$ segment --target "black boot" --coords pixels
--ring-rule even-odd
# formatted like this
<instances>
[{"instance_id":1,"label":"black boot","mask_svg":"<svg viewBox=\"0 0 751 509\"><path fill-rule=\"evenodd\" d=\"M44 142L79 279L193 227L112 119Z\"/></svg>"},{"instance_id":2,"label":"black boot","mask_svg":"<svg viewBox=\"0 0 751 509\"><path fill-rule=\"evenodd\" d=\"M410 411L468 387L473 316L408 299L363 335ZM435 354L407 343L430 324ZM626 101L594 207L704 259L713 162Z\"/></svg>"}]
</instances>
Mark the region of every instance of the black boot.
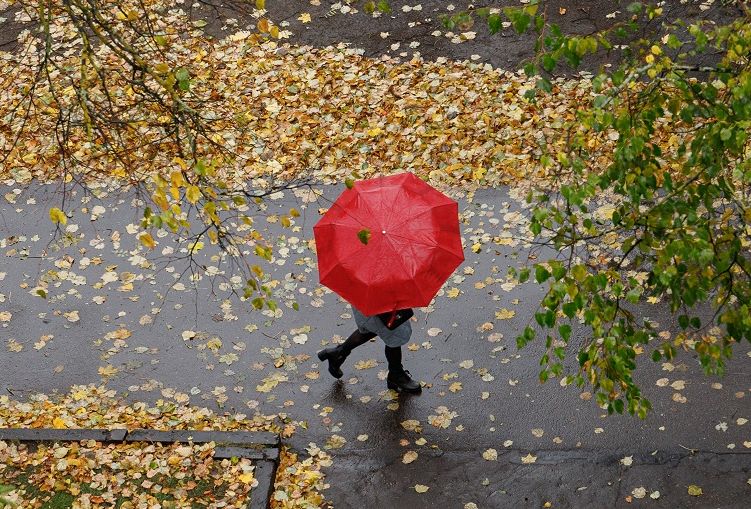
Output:
<instances>
[{"instance_id":1,"label":"black boot","mask_svg":"<svg viewBox=\"0 0 751 509\"><path fill-rule=\"evenodd\" d=\"M342 377L343 375L341 368L349 353L342 348L342 344L337 346L328 348L318 352L317 356L322 361L328 361L328 372L334 377L338 379Z\"/></svg>"},{"instance_id":2,"label":"black boot","mask_svg":"<svg viewBox=\"0 0 751 509\"><path fill-rule=\"evenodd\" d=\"M408 371L401 369L399 370L389 371L387 379L387 387L398 392L404 392L418 394L422 391L421 385L416 381L411 378Z\"/></svg>"},{"instance_id":3,"label":"black boot","mask_svg":"<svg viewBox=\"0 0 751 509\"><path fill-rule=\"evenodd\" d=\"M341 344L335 347L331 347L318 352L317 356L322 361L328 360L329 365L328 370L331 375L336 378L341 378L343 374L341 367L344 362L353 349L373 339L376 335L372 333L362 333L356 330Z\"/></svg>"}]
</instances>

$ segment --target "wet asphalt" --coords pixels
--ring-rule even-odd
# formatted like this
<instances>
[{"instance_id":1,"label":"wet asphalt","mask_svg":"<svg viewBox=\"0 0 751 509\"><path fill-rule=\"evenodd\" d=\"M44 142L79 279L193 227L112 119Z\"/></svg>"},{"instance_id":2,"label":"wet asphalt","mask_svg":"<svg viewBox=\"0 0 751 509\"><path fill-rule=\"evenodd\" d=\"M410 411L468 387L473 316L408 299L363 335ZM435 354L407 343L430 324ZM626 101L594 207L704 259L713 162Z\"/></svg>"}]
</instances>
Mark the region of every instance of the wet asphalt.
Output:
<instances>
[{"instance_id":1,"label":"wet asphalt","mask_svg":"<svg viewBox=\"0 0 751 509\"><path fill-rule=\"evenodd\" d=\"M167 397L226 412L280 414L306 424L289 442L300 451L312 443L329 450L335 461L328 470L329 496L336 507L460 507L472 501L480 507L537 507L549 501L556 507L607 507L624 505L634 489L646 488L647 499L631 501L669 507L742 507L751 487L751 422L750 346L738 347L724 377L705 377L693 355L683 352L671 365L656 364L642 353L637 377L655 408L645 421L629 416L608 416L575 387L562 387L556 378L543 385L536 379L544 346L538 341L519 351L513 338L531 319L543 290L535 284L513 286L505 276L509 266L521 266L531 255L543 258L547 253L531 251L522 239L527 231L520 203L504 189L480 190L470 199L459 196L466 259L429 308L417 309L412 342L404 351L404 366L426 385L422 395L396 397L386 391L383 346L377 339L357 349L346 362L342 381L332 379L314 355L321 347L355 330L348 305L318 285L315 255L308 243L319 214L342 190L336 186L318 187L319 196L306 191L287 191L267 201L256 222L278 250L270 265L249 253L244 259L262 266L283 292L277 317L261 313L232 295L231 275L240 273L230 260L220 260L210 244L195 255L193 268L201 278L191 282L191 264L173 237L155 235L159 246L148 252L128 230L139 221L131 194L119 192L97 198L78 189L66 195L67 231L55 231L46 211L61 204L61 190L55 186L1 186L0 192L0 310L11 314L10 320L0 323L0 382L3 391L22 399L34 392L66 392L71 385L104 383L131 400L153 401ZM670 331L669 315L658 303L640 311ZM289 229L267 220L294 207L302 213ZM47 280L47 299L33 294L40 280ZM688 484L702 485L703 497L688 497ZM418 459L406 465L401 460L407 451L417 451ZM491 239L509 235L517 245L500 245ZM497 460L486 461L481 454L489 448L497 450ZM501 308L515 312L509 320L495 318ZM415 484L429 486L428 493L417 494ZM476 254L468 247L480 241L483 249ZM619 461L631 455L631 467ZM571 344L585 340L576 334Z\"/></svg>"},{"instance_id":2,"label":"wet asphalt","mask_svg":"<svg viewBox=\"0 0 751 509\"><path fill-rule=\"evenodd\" d=\"M518 351L513 338L532 318L543 289L531 283L512 288L505 276L508 267L526 263L530 254L545 257L523 245L498 245L491 240L497 235L526 236L519 204L506 189L480 190L472 200L459 196L466 260L429 309L417 310L411 349L404 349L404 366L427 385L420 396L394 398L386 391L383 346L378 339L356 350L345 365L342 381L332 379L314 356L316 351L355 329L347 304L318 285L314 253L307 244L321 208L327 208L342 188L324 187L320 197L289 192L269 201L256 222L275 243L278 252L271 266L248 254L245 259L268 269L288 297L280 299L281 316L262 314L232 294L232 277L242 273L239 264L211 257L218 254L208 245L190 261L175 238L154 236L159 244L154 251L144 250L127 227L140 221L133 193L114 193L97 198L79 189L65 197L65 210L71 213L66 232L55 229L48 219L48 208L62 205L62 190L56 186L0 184L0 313L10 313L10 321L0 321L0 390L15 397L67 391L74 384L106 384L131 401L170 399L223 411L282 415L305 424L288 443L301 452L312 443L329 451L335 461L326 471L329 488L325 493L336 508L471 508L540 507L720 507L747 508L751 487L751 388L750 345L738 346L724 377L706 377L692 354L683 352L670 366L653 363L644 352L636 377L655 408L646 419L607 415L575 387L561 387L556 378L543 385L536 380L543 348L539 340ZM336 2L267 2L271 18L293 33L289 42L319 46L344 42L364 49L364 55L468 59L514 69L529 55L533 39L506 28L494 37L479 22L463 31L474 33L457 45L441 24L440 15L461 11L469 2L405 2L391 2L395 13L373 20L332 7ZM626 1L543 2L551 18L568 32L588 33L625 19ZM195 18L208 19L207 33L219 37L255 23L243 2L203 3L185 7ZM671 16L721 20L737 14L735 5L722 3L704 11L698 1L666 3ZM668 311L658 304L638 310L674 332ZM287 212L293 206L303 213L287 230L266 218ZM617 50L588 59L583 68L593 71L620 58ZM5 48L21 27L7 21L0 37ZM41 278L48 282L46 300L33 293ZM686 492L690 484L701 485L704 495L693 497ZM504 308L515 312L511 319L496 319L495 312ZM406 465L402 460L407 451L417 452L417 459ZM495 448L498 459L486 461L481 453ZM650 35L660 28L647 25L636 35ZM584 331L577 331L571 344L585 342ZM92 209L99 204L105 211L92 221ZM468 248L478 240L483 246L478 254ZM302 13L311 13L311 24L297 19ZM454 287L462 292L454 299L445 293ZM417 483L429 487L425 494L414 491Z\"/></svg>"}]
</instances>

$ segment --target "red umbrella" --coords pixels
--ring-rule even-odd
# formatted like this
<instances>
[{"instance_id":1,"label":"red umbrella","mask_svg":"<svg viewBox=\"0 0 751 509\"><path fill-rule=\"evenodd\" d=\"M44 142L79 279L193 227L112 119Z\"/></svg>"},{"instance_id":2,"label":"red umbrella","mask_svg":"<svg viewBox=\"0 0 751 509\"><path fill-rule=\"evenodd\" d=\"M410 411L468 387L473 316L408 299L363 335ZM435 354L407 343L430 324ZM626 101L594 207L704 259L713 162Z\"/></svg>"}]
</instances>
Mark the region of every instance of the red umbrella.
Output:
<instances>
[{"instance_id":1,"label":"red umbrella","mask_svg":"<svg viewBox=\"0 0 751 509\"><path fill-rule=\"evenodd\" d=\"M320 282L337 293L367 316L399 309L427 306L445 281L464 259L459 230L458 204L410 173L395 175L356 182L352 189L345 190L314 228L318 257Z\"/></svg>"}]
</instances>

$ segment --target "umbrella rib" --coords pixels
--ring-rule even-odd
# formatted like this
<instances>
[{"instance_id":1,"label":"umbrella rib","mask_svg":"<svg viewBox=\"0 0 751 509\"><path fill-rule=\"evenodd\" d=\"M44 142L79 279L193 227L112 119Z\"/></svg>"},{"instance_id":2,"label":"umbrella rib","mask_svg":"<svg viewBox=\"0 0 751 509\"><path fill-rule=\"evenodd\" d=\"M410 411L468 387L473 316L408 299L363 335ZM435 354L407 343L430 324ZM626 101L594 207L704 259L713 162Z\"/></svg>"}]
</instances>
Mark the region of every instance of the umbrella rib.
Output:
<instances>
[{"instance_id":1,"label":"umbrella rib","mask_svg":"<svg viewBox=\"0 0 751 509\"><path fill-rule=\"evenodd\" d=\"M392 234L390 236L403 238L411 243L425 245L423 246L434 247L440 249L450 254L458 257L457 254L451 251L444 246L438 243L432 244L398 234Z\"/></svg>"},{"instance_id":2,"label":"umbrella rib","mask_svg":"<svg viewBox=\"0 0 751 509\"><path fill-rule=\"evenodd\" d=\"M422 289L417 284L413 277L411 276L410 281L414 286L416 288L417 292L421 299L425 299ZM399 260L398 261L401 266L406 274L407 268L404 264L403 259L399 256L394 257ZM387 239L392 248L395 253L398 253L396 247L391 239Z\"/></svg>"},{"instance_id":3,"label":"umbrella rib","mask_svg":"<svg viewBox=\"0 0 751 509\"><path fill-rule=\"evenodd\" d=\"M404 218L404 220L391 226L391 230L396 230L400 226L409 221L411 221L428 213L429 213L438 208L448 206L453 206L457 203L452 201L453 202L433 206L413 216L409 216Z\"/></svg>"}]
</instances>

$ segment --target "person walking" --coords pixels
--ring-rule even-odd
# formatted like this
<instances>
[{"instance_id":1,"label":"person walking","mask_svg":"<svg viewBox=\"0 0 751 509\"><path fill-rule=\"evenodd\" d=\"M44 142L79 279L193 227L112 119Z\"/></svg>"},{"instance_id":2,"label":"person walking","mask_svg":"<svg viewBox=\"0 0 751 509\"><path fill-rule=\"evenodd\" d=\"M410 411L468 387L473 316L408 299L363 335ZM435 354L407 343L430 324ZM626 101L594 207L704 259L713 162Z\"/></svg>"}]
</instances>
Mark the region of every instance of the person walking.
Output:
<instances>
[{"instance_id":1,"label":"person walking","mask_svg":"<svg viewBox=\"0 0 751 509\"><path fill-rule=\"evenodd\" d=\"M409 318L413 315L412 310L401 310L397 312L380 315L366 316L354 307L352 309L357 328L343 343L320 351L317 355L321 361L328 361L328 371L334 378L341 378L343 374L341 367L353 349L368 342L377 336L381 338L385 344L385 355L388 365L387 387L398 392L417 394L421 393L422 388L419 382L412 379L410 373L403 368L401 347L410 340L412 330ZM409 316L399 324L391 328L383 321L400 321L399 313ZM391 315L388 319L383 315Z\"/></svg>"},{"instance_id":2,"label":"person walking","mask_svg":"<svg viewBox=\"0 0 751 509\"><path fill-rule=\"evenodd\" d=\"M341 345L328 348L317 353L319 360L328 362L328 370L336 379L343 376L341 366L353 349L378 336L384 341L388 368L387 387L401 392L420 393L421 387L402 366L401 346L409 341L412 331L409 319L413 314L412 308L428 307L443 284L464 260L457 202L440 192L412 173L406 172L354 182L346 182L347 187L313 227L320 282L351 304L357 328Z\"/></svg>"}]
</instances>

